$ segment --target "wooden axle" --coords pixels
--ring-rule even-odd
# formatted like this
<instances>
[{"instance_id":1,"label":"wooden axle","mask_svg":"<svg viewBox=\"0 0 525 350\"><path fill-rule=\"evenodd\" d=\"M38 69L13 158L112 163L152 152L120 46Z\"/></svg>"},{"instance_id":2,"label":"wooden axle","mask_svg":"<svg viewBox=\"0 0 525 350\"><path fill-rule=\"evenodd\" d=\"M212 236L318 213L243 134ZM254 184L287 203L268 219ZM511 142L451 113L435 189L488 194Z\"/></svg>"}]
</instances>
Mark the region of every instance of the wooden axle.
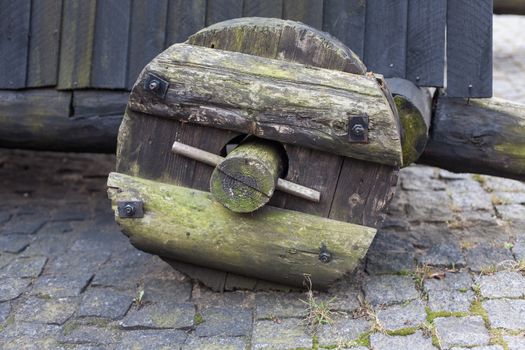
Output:
<instances>
[{"instance_id":1,"label":"wooden axle","mask_svg":"<svg viewBox=\"0 0 525 350\"><path fill-rule=\"evenodd\" d=\"M223 162L225 158L215 154L175 141L172 146L172 152L204 163L212 166L216 166ZM278 178L275 187L277 190L317 203L320 201L320 192L298 184L279 178Z\"/></svg>"}]
</instances>

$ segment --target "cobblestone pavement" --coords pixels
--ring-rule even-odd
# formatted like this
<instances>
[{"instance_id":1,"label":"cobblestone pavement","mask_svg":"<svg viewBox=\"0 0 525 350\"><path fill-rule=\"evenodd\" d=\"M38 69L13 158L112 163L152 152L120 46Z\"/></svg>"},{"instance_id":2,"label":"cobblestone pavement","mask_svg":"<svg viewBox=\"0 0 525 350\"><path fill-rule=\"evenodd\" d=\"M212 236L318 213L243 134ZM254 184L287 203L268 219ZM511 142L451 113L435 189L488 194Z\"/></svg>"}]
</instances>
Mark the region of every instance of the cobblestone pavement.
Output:
<instances>
[{"instance_id":1,"label":"cobblestone pavement","mask_svg":"<svg viewBox=\"0 0 525 350\"><path fill-rule=\"evenodd\" d=\"M325 293L314 295L319 310L332 308L334 322L311 331L304 325L306 293L300 292L242 291L215 293L186 278L157 257L135 250L114 223L105 192L105 177L115 164L112 156L0 150L0 349L295 349L299 348L400 349L439 349L517 350L525 347L525 183L491 177L451 173L430 167L415 166L402 170L399 189L384 228L377 234L363 267ZM505 97L517 90L503 85L512 64L523 64L525 57L523 46L515 45L519 53L496 51L496 94ZM496 33L504 22L525 25L525 20L510 17L496 20ZM524 89L520 94L509 98L525 101ZM502 46L497 33L495 47Z\"/></svg>"}]
</instances>

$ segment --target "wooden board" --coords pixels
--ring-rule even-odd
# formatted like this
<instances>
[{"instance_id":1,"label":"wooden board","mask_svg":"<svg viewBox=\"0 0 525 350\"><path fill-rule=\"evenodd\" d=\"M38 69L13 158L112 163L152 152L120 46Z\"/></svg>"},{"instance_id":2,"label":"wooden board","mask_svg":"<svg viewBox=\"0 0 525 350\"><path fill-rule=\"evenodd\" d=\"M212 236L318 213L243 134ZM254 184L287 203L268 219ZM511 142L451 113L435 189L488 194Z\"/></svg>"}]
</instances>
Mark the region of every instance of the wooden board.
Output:
<instances>
[{"instance_id":1,"label":"wooden board","mask_svg":"<svg viewBox=\"0 0 525 350\"><path fill-rule=\"evenodd\" d=\"M89 87L91 82L91 73L96 7L96 0L68 0L63 3L62 25L61 32L60 53L58 87L60 89L73 89Z\"/></svg>"},{"instance_id":2,"label":"wooden board","mask_svg":"<svg viewBox=\"0 0 525 350\"><path fill-rule=\"evenodd\" d=\"M368 0L366 4L366 20L365 39L364 62L369 71L380 73L386 77L397 77L404 78L406 74L406 48L408 4L408 0Z\"/></svg>"},{"instance_id":3,"label":"wooden board","mask_svg":"<svg viewBox=\"0 0 525 350\"><path fill-rule=\"evenodd\" d=\"M243 5L243 0L208 0L206 10L206 24L207 26L233 18L242 17Z\"/></svg>"},{"instance_id":4,"label":"wooden board","mask_svg":"<svg viewBox=\"0 0 525 350\"><path fill-rule=\"evenodd\" d=\"M492 91L492 0L447 0L447 95L451 97L492 97Z\"/></svg>"},{"instance_id":5,"label":"wooden board","mask_svg":"<svg viewBox=\"0 0 525 350\"><path fill-rule=\"evenodd\" d=\"M282 17L283 7L283 0L267 0L263 1L257 0L244 0L243 11L243 17L259 17L280 18Z\"/></svg>"},{"instance_id":6,"label":"wooden board","mask_svg":"<svg viewBox=\"0 0 525 350\"><path fill-rule=\"evenodd\" d=\"M146 1L138 0L133 0L132 6L130 39L128 61L127 86L130 90L139 74L147 63L163 50L165 46L166 25L168 5L168 0L150 0Z\"/></svg>"},{"instance_id":7,"label":"wooden board","mask_svg":"<svg viewBox=\"0 0 525 350\"><path fill-rule=\"evenodd\" d=\"M284 0L283 14L283 18L296 21L299 21L306 24L318 29L322 29L323 21L323 0Z\"/></svg>"},{"instance_id":8,"label":"wooden board","mask_svg":"<svg viewBox=\"0 0 525 350\"><path fill-rule=\"evenodd\" d=\"M75 90L73 93L73 99L72 104L74 117L95 116L118 115L123 116L124 114L129 95L129 93L125 91L114 91L92 90Z\"/></svg>"},{"instance_id":9,"label":"wooden board","mask_svg":"<svg viewBox=\"0 0 525 350\"><path fill-rule=\"evenodd\" d=\"M440 87L444 86L445 47L446 17L446 0L433 0L429 1L413 0L409 0L408 7L408 17L406 59L406 78L420 86L431 86Z\"/></svg>"},{"instance_id":10,"label":"wooden board","mask_svg":"<svg viewBox=\"0 0 525 350\"><path fill-rule=\"evenodd\" d=\"M324 9L323 30L328 32L340 40L352 50L357 55L362 58L364 54L365 36L366 1L360 0L326 0Z\"/></svg>"},{"instance_id":11,"label":"wooden board","mask_svg":"<svg viewBox=\"0 0 525 350\"><path fill-rule=\"evenodd\" d=\"M101 1L97 1L96 18L96 25L93 52L93 61L91 75L91 87L100 88L121 89L126 88L127 76L127 69L128 45L130 26L131 0L105 0Z\"/></svg>"},{"instance_id":12,"label":"wooden board","mask_svg":"<svg viewBox=\"0 0 525 350\"><path fill-rule=\"evenodd\" d=\"M25 87L26 82L30 20L30 12L31 0L21 0L17 1L7 0L0 0L0 79L0 88L5 89L16 89Z\"/></svg>"},{"instance_id":13,"label":"wooden board","mask_svg":"<svg viewBox=\"0 0 525 350\"><path fill-rule=\"evenodd\" d=\"M190 1L184 0L169 0L168 9L168 15L166 27L166 43L165 47L168 47L175 43L185 42L188 38L188 37L204 27L205 23L206 9L206 0L194 0Z\"/></svg>"},{"instance_id":14,"label":"wooden board","mask_svg":"<svg viewBox=\"0 0 525 350\"><path fill-rule=\"evenodd\" d=\"M29 47L29 53L27 73L27 87L33 87L55 86L57 84L59 56L62 4L62 0L32 0L31 9L31 27Z\"/></svg>"}]
</instances>

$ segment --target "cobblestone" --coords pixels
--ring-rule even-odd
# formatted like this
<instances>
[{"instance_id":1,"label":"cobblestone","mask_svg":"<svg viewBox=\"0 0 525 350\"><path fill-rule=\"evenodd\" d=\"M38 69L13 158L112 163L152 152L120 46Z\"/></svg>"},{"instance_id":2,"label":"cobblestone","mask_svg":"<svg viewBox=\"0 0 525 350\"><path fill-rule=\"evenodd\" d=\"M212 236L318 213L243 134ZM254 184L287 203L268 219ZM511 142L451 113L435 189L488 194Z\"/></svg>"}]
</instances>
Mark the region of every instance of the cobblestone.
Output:
<instances>
[{"instance_id":1,"label":"cobblestone","mask_svg":"<svg viewBox=\"0 0 525 350\"><path fill-rule=\"evenodd\" d=\"M21 295L27 288L30 285L31 281L27 279L15 278L8 277L6 278L0 278L0 301L6 301L14 299Z\"/></svg>"},{"instance_id":2,"label":"cobblestone","mask_svg":"<svg viewBox=\"0 0 525 350\"><path fill-rule=\"evenodd\" d=\"M424 337L421 331L417 331L417 332L411 335L403 336L391 336L380 333L372 334L371 339L371 345L374 350L405 350L409 349L428 350L437 350L432 344L432 340L430 338Z\"/></svg>"},{"instance_id":3,"label":"cobblestone","mask_svg":"<svg viewBox=\"0 0 525 350\"><path fill-rule=\"evenodd\" d=\"M168 350L175 349L183 345L187 338L186 332L178 330L137 330L135 331L127 331L122 334L122 340L115 349L118 350L126 350L130 349L145 350Z\"/></svg>"},{"instance_id":4,"label":"cobblestone","mask_svg":"<svg viewBox=\"0 0 525 350\"><path fill-rule=\"evenodd\" d=\"M479 282L481 294L484 298L502 298L506 297L513 298L517 298L525 296L525 277L521 274L517 272L502 271L492 275L486 276L482 276Z\"/></svg>"},{"instance_id":5,"label":"cobblestone","mask_svg":"<svg viewBox=\"0 0 525 350\"><path fill-rule=\"evenodd\" d=\"M252 340L252 345L254 349L285 349L308 348L312 347L313 341L311 336L307 334L304 326L299 319L286 319L279 322L275 322L270 320L263 320L255 322Z\"/></svg>"},{"instance_id":6,"label":"cobblestone","mask_svg":"<svg viewBox=\"0 0 525 350\"><path fill-rule=\"evenodd\" d=\"M362 334L370 330L371 326L370 322L364 319L353 319L349 317L338 317L333 324L322 326L318 333L318 342L319 346L337 346L341 344L347 344L357 339Z\"/></svg>"},{"instance_id":7,"label":"cobblestone","mask_svg":"<svg viewBox=\"0 0 525 350\"><path fill-rule=\"evenodd\" d=\"M503 328L511 330L525 330L525 300L501 299L489 300L483 302L483 308L487 311L491 326L495 328Z\"/></svg>"},{"instance_id":8,"label":"cobblestone","mask_svg":"<svg viewBox=\"0 0 525 350\"><path fill-rule=\"evenodd\" d=\"M383 275L379 276L371 276L365 280L364 291L366 299L373 305L385 305L399 303L415 299L419 296L417 291L416 291L414 282L410 276Z\"/></svg>"},{"instance_id":9,"label":"cobblestone","mask_svg":"<svg viewBox=\"0 0 525 350\"><path fill-rule=\"evenodd\" d=\"M250 310L246 310L235 308L209 308L202 311L200 315L203 321L196 327L195 334L202 337L219 336L233 337L250 335L252 320L252 313Z\"/></svg>"},{"instance_id":10,"label":"cobblestone","mask_svg":"<svg viewBox=\"0 0 525 350\"><path fill-rule=\"evenodd\" d=\"M106 288L90 288L83 294L78 313L79 316L89 316L113 319L119 319L123 317L133 302L133 296L128 292L122 292Z\"/></svg>"},{"instance_id":11,"label":"cobblestone","mask_svg":"<svg viewBox=\"0 0 525 350\"><path fill-rule=\"evenodd\" d=\"M416 327L424 322L427 316L424 303L420 300L416 300L406 304L390 306L391 307L380 308L376 311L377 317L381 325L386 329L391 331L406 328L411 328Z\"/></svg>"},{"instance_id":12,"label":"cobblestone","mask_svg":"<svg viewBox=\"0 0 525 350\"><path fill-rule=\"evenodd\" d=\"M525 335L520 335L522 336L504 336L504 340L507 344L509 350L520 350L525 349Z\"/></svg>"},{"instance_id":13,"label":"cobblestone","mask_svg":"<svg viewBox=\"0 0 525 350\"><path fill-rule=\"evenodd\" d=\"M136 307L131 309L124 319L119 323L126 328L140 327L153 328L174 328L176 329L192 327L194 324L195 309L194 305L188 303L184 304L172 303L154 303Z\"/></svg>"},{"instance_id":14,"label":"cobblestone","mask_svg":"<svg viewBox=\"0 0 525 350\"><path fill-rule=\"evenodd\" d=\"M63 324L73 315L76 310L78 302L76 299L72 298L48 299L33 298L26 299L24 304L16 311L15 318L17 321L30 322L38 322L52 324Z\"/></svg>"},{"instance_id":15,"label":"cobblestone","mask_svg":"<svg viewBox=\"0 0 525 350\"><path fill-rule=\"evenodd\" d=\"M482 318L477 316L471 316L469 317L448 317L435 319L437 334L440 344L443 349L449 349L454 346L466 346L471 347L477 345L487 345L490 339L489 334L485 326Z\"/></svg>"},{"instance_id":16,"label":"cobblestone","mask_svg":"<svg viewBox=\"0 0 525 350\"><path fill-rule=\"evenodd\" d=\"M234 338L212 337L203 338L199 337L189 337L186 342L181 349L184 350L199 350L203 349L210 350L244 350L246 347L246 342L243 338L237 337Z\"/></svg>"},{"instance_id":17,"label":"cobblestone","mask_svg":"<svg viewBox=\"0 0 525 350\"><path fill-rule=\"evenodd\" d=\"M37 280L33 286L31 293L40 297L57 298L79 296L80 294L88 284L93 274L79 274L81 275L71 276L67 275L63 276L43 276L37 279Z\"/></svg>"}]
</instances>

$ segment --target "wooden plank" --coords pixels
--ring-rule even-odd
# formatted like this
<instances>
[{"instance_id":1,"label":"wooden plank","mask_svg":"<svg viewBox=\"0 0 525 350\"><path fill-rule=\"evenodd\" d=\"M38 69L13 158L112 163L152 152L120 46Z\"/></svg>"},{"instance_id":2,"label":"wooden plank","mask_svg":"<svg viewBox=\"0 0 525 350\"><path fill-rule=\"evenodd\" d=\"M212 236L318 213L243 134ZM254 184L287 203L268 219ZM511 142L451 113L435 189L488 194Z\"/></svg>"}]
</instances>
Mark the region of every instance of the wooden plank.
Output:
<instances>
[{"instance_id":1,"label":"wooden plank","mask_svg":"<svg viewBox=\"0 0 525 350\"><path fill-rule=\"evenodd\" d=\"M96 115L100 116L111 115L124 115L125 110L129 95L129 93L125 91L83 90L75 90L73 93L73 100L72 104L73 108L73 116L78 117L92 116Z\"/></svg>"},{"instance_id":2,"label":"wooden plank","mask_svg":"<svg viewBox=\"0 0 525 350\"><path fill-rule=\"evenodd\" d=\"M429 1L413 0L409 0L408 15L406 71L407 78L419 86L429 86L440 87L444 86L445 49L446 15L446 0L435 0Z\"/></svg>"},{"instance_id":3,"label":"wooden plank","mask_svg":"<svg viewBox=\"0 0 525 350\"><path fill-rule=\"evenodd\" d=\"M447 0L447 95L451 97L492 97L492 0Z\"/></svg>"},{"instance_id":4,"label":"wooden plank","mask_svg":"<svg viewBox=\"0 0 525 350\"><path fill-rule=\"evenodd\" d=\"M284 0L283 14L283 18L287 19L301 22L316 28L318 29L322 29L323 23L323 0Z\"/></svg>"},{"instance_id":5,"label":"wooden plank","mask_svg":"<svg viewBox=\"0 0 525 350\"><path fill-rule=\"evenodd\" d=\"M281 18L283 9L283 0L267 0L263 1L257 0L244 0L243 17L260 17Z\"/></svg>"},{"instance_id":6,"label":"wooden plank","mask_svg":"<svg viewBox=\"0 0 525 350\"><path fill-rule=\"evenodd\" d=\"M195 33L199 30L204 27L206 14L206 0L194 0L190 1L184 0L169 0L168 11L168 16L166 34L166 47L168 47L175 43L185 42L189 36Z\"/></svg>"},{"instance_id":7,"label":"wooden plank","mask_svg":"<svg viewBox=\"0 0 525 350\"><path fill-rule=\"evenodd\" d=\"M168 5L168 0L151 0L147 1L139 0L133 0L132 6L131 27L128 61L128 69L127 86L130 90L136 79L146 64L164 49L166 33L166 25Z\"/></svg>"},{"instance_id":8,"label":"wooden plank","mask_svg":"<svg viewBox=\"0 0 525 350\"><path fill-rule=\"evenodd\" d=\"M212 24L234 18L242 17L243 4L243 0L207 0L206 17L206 24L207 26Z\"/></svg>"},{"instance_id":9,"label":"wooden plank","mask_svg":"<svg viewBox=\"0 0 525 350\"><path fill-rule=\"evenodd\" d=\"M62 6L62 0L33 0L31 6L31 32L29 46L29 54L27 82L27 87L34 87L53 86L57 84L59 60L60 33Z\"/></svg>"},{"instance_id":10,"label":"wooden plank","mask_svg":"<svg viewBox=\"0 0 525 350\"><path fill-rule=\"evenodd\" d=\"M366 8L366 1L360 0L325 0L325 6L323 24L323 30L328 32L340 40L352 50L357 55L362 59L364 54L365 30Z\"/></svg>"},{"instance_id":11,"label":"wooden plank","mask_svg":"<svg viewBox=\"0 0 525 350\"><path fill-rule=\"evenodd\" d=\"M0 34L0 88L7 89L16 89L25 87L26 83L29 37L31 0L22 0L18 1L6 0L0 0Z\"/></svg>"},{"instance_id":12,"label":"wooden plank","mask_svg":"<svg viewBox=\"0 0 525 350\"><path fill-rule=\"evenodd\" d=\"M96 0L69 0L63 2L63 7L60 49L60 56L58 86L59 89L72 89L89 87L91 82L91 71L95 22L96 4Z\"/></svg>"},{"instance_id":13,"label":"wooden plank","mask_svg":"<svg viewBox=\"0 0 525 350\"><path fill-rule=\"evenodd\" d=\"M406 48L408 0L368 0L366 7L366 19L365 40L364 61L369 71L382 74L386 77L397 77L404 78L406 74Z\"/></svg>"},{"instance_id":14,"label":"wooden plank","mask_svg":"<svg viewBox=\"0 0 525 350\"><path fill-rule=\"evenodd\" d=\"M101 1L97 1L96 12L96 24L93 53L92 77L91 86L98 88L108 88L113 89L122 88L126 88L127 78L127 64L131 9L131 0L105 0Z\"/></svg>"}]
</instances>

